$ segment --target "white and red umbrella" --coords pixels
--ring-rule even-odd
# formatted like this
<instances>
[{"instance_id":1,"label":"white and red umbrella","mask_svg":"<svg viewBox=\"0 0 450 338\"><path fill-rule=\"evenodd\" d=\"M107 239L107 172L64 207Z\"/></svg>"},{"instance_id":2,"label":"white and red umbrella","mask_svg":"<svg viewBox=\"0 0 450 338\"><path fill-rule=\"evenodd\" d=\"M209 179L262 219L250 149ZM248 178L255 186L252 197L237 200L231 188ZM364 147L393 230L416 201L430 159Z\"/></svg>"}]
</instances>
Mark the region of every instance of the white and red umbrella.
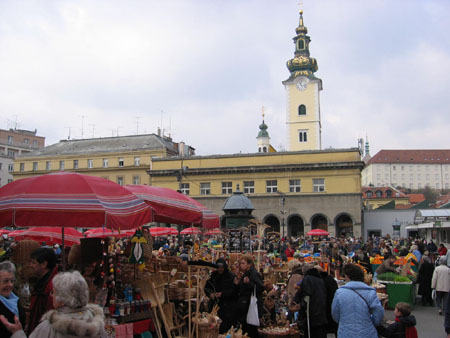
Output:
<instances>
[{"instance_id":1,"label":"white and red umbrella","mask_svg":"<svg viewBox=\"0 0 450 338\"><path fill-rule=\"evenodd\" d=\"M33 227L26 230L19 230L14 233L9 233L10 237L14 237L15 241L19 241L21 240L28 239L40 242L46 242L46 244L62 244L62 228L58 227ZM64 232L64 244L70 246L74 244L80 244L80 239L84 235L82 233L73 228L67 228Z\"/></svg>"},{"instance_id":2,"label":"white and red umbrella","mask_svg":"<svg viewBox=\"0 0 450 338\"><path fill-rule=\"evenodd\" d=\"M216 229L208 230L208 231L204 233L204 235L209 236L220 235L224 235L224 232L221 230L217 228Z\"/></svg>"},{"instance_id":3,"label":"white and red umbrella","mask_svg":"<svg viewBox=\"0 0 450 338\"><path fill-rule=\"evenodd\" d=\"M181 235L194 234L201 234L202 232L201 228L191 227L189 228L183 229L180 233Z\"/></svg>"},{"instance_id":4,"label":"white and red umbrella","mask_svg":"<svg viewBox=\"0 0 450 338\"><path fill-rule=\"evenodd\" d=\"M325 236L329 235L329 232L325 231L327 230L319 229L315 229L313 230L312 230L306 233L306 235L311 236Z\"/></svg>"},{"instance_id":5,"label":"white and red umbrella","mask_svg":"<svg viewBox=\"0 0 450 338\"><path fill-rule=\"evenodd\" d=\"M97 228L88 230L84 233L86 237L87 238L97 238L116 237L120 238L132 236L135 232L135 230L123 230L125 231L114 230L103 228Z\"/></svg>"},{"instance_id":6,"label":"white and red umbrella","mask_svg":"<svg viewBox=\"0 0 450 338\"><path fill-rule=\"evenodd\" d=\"M168 227L154 227L148 229L151 235L154 236L161 236L174 235L178 235L178 230Z\"/></svg>"}]
</instances>

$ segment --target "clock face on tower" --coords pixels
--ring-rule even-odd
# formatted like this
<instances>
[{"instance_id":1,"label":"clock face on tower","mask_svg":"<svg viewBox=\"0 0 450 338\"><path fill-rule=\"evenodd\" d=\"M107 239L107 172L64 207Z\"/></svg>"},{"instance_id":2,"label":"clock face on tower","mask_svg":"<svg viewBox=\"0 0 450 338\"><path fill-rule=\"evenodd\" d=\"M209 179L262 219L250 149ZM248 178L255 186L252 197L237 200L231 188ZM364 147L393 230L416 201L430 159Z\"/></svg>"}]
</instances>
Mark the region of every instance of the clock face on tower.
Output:
<instances>
[{"instance_id":1,"label":"clock face on tower","mask_svg":"<svg viewBox=\"0 0 450 338\"><path fill-rule=\"evenodd\" d=\"M296 84L297 89L301 91L307 90L306 89L308 84L308 78L307 78L303 76L299 78L297 83Z\"/></svg>"}]
</instances>

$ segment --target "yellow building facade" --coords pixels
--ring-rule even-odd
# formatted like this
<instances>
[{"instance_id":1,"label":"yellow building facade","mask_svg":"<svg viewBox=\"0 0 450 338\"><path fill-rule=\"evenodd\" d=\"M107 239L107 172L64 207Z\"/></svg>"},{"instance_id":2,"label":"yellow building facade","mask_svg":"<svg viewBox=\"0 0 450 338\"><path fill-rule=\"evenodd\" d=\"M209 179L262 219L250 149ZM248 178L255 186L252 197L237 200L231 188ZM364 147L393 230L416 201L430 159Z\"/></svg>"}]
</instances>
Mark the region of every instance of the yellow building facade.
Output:
<instances>
[{"instance_id":1,"label":"yellow building facade","mask_svg":"<svg viewBox=\"0 0 450 338\"><path fill-rule=\"evenodd\" d=\"M313 228L323 228L329 230L332 234L349 233L359 236L361 225L361 171L364 165L360 158L359 149L349 149L318 151L241 154L202 156L196 156L188 158L153 158L149 172L151 185L165 187L180 191L198 200L220 215L224 201L239 187L252 202L255 208L253 215L286 235L297 235L302 234Z\"/></svg>"},{"instance_id":2,"label":"yellow building facade","mask_svg":"<svg viewBox=\"0 0 450 338\"><path fill-rule=\"evenodd\" d=\"M59 171L71 171L106 178L121 185L130 184L149 184L149 177L147 172L151 164L151 156L161 157L178 155L180 149L193 153L193 149L182 144L174 143L171 139L153 134L139 135L116 137L73 140L63 140L53 145L48 146L37 151L19 156L15 159L13 176L15 180L27 177Z\"/></svg>"}]
</instances>

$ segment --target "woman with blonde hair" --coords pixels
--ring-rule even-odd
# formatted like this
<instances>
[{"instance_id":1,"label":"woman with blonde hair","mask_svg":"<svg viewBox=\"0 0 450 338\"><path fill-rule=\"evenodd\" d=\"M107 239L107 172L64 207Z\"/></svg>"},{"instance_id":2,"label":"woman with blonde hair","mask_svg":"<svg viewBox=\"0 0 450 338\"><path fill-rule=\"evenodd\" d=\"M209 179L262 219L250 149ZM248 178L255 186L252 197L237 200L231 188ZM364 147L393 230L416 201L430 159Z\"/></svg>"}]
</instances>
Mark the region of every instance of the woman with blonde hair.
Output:
<instances>
[{"instance_id":1,"label":"woman with blonde hair","mask_svg":"<svg viewBox=\"0 0 450 338\"><path fill-rule=\"evenodd\" d=\"M70 272L60 273L53 278L53 301L55 309L47 312L43 315L40 323L28 337L33 338L47 337L56 338L71 338L78 337L101 338L107 338L104 326L104 318L103 309L94 304L88 304L89 295L88 286L84 278L78 271ZM12 338L25 338L26 336L16 315L15 318L15 324L10 323L5 317L0 316L1 323L6 326L9 331L13 333Z\"/></svg>"}]
</instances>

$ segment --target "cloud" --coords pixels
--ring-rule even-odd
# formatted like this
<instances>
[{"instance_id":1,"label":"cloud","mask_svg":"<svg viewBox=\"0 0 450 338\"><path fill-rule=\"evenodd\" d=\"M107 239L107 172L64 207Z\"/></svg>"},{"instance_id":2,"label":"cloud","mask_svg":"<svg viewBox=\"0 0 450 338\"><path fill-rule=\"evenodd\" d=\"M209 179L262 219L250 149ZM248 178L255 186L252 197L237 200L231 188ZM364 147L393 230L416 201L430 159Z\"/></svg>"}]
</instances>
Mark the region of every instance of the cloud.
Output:
<instances>
[{"instance_id":1,"label":"cloud","mask_svg":"<svg viewBox=\"0 0 450 338\"><path fill-rule=\"evenodd\" d=\"M196 148L198 154L252 152L256 150L256 137L261 119L261 105L267 106L266 122L274 146L286 145L285 110L285 92L281 82L289 76L285 63L294 53L293 37L298 24L297 1L177 1L86 1L0 2L0 110L4 129L16 115L22 128L38 130L50 144L67 137L71 126L71 137L81 137L82 116L85 116L83 136L105 136L155 132L160 125L173 135L175 141L184 141ZM356 146L358 137L370 136L372 154L381 148L435 148L446 146L442 141L450 125L446 99L450 84L447 76L450 66L449 5L446 1L390 1L364 2L353 0L343 2L327 1L305 3L305 23L312 39L310 55L319 61L318 77L322 78L324 87L321 97L324 147L344 148Z\"/></svg>"}]
</instances>

